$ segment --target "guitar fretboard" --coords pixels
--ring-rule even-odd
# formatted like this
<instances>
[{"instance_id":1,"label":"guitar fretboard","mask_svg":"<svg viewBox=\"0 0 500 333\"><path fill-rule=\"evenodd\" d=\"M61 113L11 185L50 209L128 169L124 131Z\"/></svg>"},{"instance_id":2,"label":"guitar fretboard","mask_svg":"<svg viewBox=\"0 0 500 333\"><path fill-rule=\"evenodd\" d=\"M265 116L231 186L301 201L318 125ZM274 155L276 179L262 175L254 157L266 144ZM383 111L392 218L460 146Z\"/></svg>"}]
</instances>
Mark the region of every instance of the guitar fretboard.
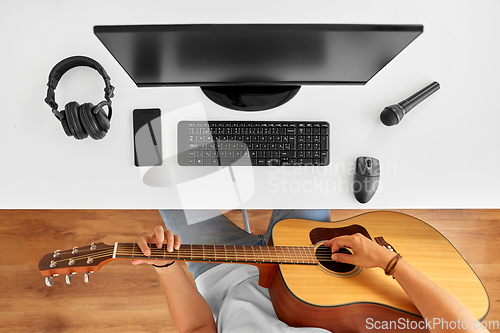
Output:
<instances>
[{"instance_id":1,"label":"guitar fretboard","mask_svg":"<svg viewBox=\"0 0 500 333\"><path fill-rule=\"evenodd\" d=\"M308 247L290 246L247 246L225 245L189 245L183 244L179 249L169 253L164 245L161 249L156 248L156 244L148 244L151 250L151 256L144 255L137 244L133 243L116 243L113 258L141 259L166 259L190 261L230 262L239 263L268 263L291 264L318 264L318 260L313 249Z\"/></svg>"}]
</instances>

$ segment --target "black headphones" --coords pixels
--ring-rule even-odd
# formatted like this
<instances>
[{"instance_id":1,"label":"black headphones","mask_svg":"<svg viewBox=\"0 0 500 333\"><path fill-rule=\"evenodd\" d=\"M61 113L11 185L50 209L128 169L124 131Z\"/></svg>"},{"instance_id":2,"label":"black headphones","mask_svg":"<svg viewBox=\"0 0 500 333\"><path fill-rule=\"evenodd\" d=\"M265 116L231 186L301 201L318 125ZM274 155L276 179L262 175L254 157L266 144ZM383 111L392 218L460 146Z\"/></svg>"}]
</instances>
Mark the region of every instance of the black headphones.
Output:
<instances>
[{"instance_id":1,"label":"black headphones","mask_svg":"<svg viewBox=\"0 0 500 333\"><path fill-rule=\"evenodd\" d=\"M110 122L112 114L111 98L114 96L114 88L110 82L110 78L103 67L96 61L90 58L83 56L74 56L65 59L56 64L49 74L47 96L44 101L51 107L52 112L61 123L65 133L69 136L73 136L79 140L85 139L89 136L96 140L104 138L110 127ZM66 104L64 111L58 111L58 105L55 101L55 90L60 79L68 70L81 66L85 66L90 67L98 71L105 81L104 96L105 100L95 106L91 103L85 103L81 105L74 101ZM108 116L103 110L104 105L108 107Z\"/></svg>"}]
</instances>

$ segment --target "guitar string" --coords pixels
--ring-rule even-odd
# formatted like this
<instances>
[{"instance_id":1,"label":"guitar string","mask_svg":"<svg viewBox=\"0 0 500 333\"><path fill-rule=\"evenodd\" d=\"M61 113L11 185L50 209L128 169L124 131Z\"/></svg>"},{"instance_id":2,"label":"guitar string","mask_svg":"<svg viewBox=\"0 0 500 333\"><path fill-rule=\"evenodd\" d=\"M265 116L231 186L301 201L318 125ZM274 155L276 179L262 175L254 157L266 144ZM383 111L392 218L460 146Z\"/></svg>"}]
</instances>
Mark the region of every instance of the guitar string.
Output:
<instances>
[{"instance_id":1,"label":"guitar string","mask_svg":"<svg viewBox=\"0 0 500 333\"><path fill-rule=\"evenodd\" d=\"M276 247L272 247L266 246L268 251L267 255L271 257L278 256L286 257L292 255L282 252L286 249L292 249L303 250L308 255L315 253L332 253L327 249L316 249L316 251L313 251L314 249L303 247L281 246ZM217 248L212 249L211 247L205 248L200 245L193 245L197 247L190 247L189 249L185 247L175 251L194 253L206 253L210 254L212 253L216 255ZM225 247L224 251L225 253L229 252L239 254L243 253L244 255L251 252L255 254L255 250L251 247L247 247L243 248L240 246L234 249ZM90 254L100 253L100 251L108 251L112 252L115 248L109 248L94 252L79 252L80 256L86 256ZM153 251L157 253L165 250L152 247L149 248ZM125 246L120 246L120 250L124 251L125 250L135 249ZM274 250L275 253L272 253L271 250ZM219 248L220 252L223 249ZM281 253L277 252L279 249ZM61 254L67 254L62 252L61 252ZM172 253L171 251L166 253ZM265 253L260 253L263 255Z\"/></svg>"},{"instance_id":2,"label":"guitar string","mask_svg":"<svg viewBox=\"0 0 500 333\"><path fill-rule=\"evenodd\" d=\"M187 253L192 254L192 251L176 252L167 252L165 258L160 258L160 254L157 250L154 254L152 250L152 255L161 259L167 259L189 261L187 258L179 258L181 255L185 257L189 256L193 259L203 259L224 262L234 258L235 262L239 260L237 254L226 256L224 261L221 255L218 259L215 253L213 259L205 259L211 255L206 253L203 255L196 253L193 255L186 255ZM331 258L330 253L322 251L322 255L317 255L319 251L317 251L315 257L307 258L306 260L295 257L275 256L263 257L255 256L251 261L259 262L259 258L264 261L268 260L272 262L283 263L279 261L300 263L300 262L305 263L305 261L333 261ZM89 253L76 257L61 259L54 261L57 263L71 259L78 261L90 257L94 259L105 257L113 254L114 250L109 249ZM137 257L130 257L130 253L126 251L117 251L117 255L129 257L126 259L133 259L137 258L139 260L145 259L158 260L144 255L143 254ZM240 256L240 262L244 262L241 255Z\"/></svg>"},{"instance_id":3,"label":"guitar string","mask_svg":"<svg viewBox=\"0 0 500 333\"><path fill-rule=\"evenodd\" d=\"M322 254L322 258L330 258L331 254L327 249L319 249L315 250L308 247L288 246L282 246L274 247L264 246L268 249L267 254L262 253L256 255L254 249L247 246L234 246L234 251L232 246L217 245L213 248L214 245L193 245L188 248L185 244L183 249L181 248L179 253L188 253L188 256L199 258L209 256L213 256L217 257L217 246L219 247L219 251L223 251L222 247L224 247L224 251L225 254L229 253L231 257L246 257L248 255L253 255L249 252L252 252L255 258L260 258L260 257L272 260L276 259L286 261L307 261L314 260L318 253ZM159 255L164 254L169 255L169 259L176 256L170 252L166 253L161 249L150 247L152 254ZM283 252L284 249L292 248L299 250L300 260L297 255L291 256ZM121 245L119 249L131 249L130 245ZM305 253L305 260L300 251L301 250ZM153 243L148 245L155 245Z\"/></svg>"},{"instance_id":4,"label":"guitar string","mask_svg":"<svg viewBox=\"0 0 500 333\"><path fill-rule=\"evenodd\" d=\"M151 256L159 257L161 259L162 256L169 259L183 259L178 257L182 256L197 259L209 258L211 260L218 260L223 261L224 258L239 260L243 261L250 256L252 261L258 261L259 259L277 261L294 261L298 262L315 260L311 255L305 259L301 259L284 254L277 253L264 254L266 255L251 253L248 251L229 251L225 251L224 255L216 253L213 249L203 251L200 249L191 251L190 249L178 250L175 252L165 252L161 249L158 249L152 252ZM126 256L130 254L129 252L125 252ZM124 254L123 250L120 254Z\"/></svg>"},{"instance_id":5,"label":"guitar string","mask_svg":"<svg viewBox=\"0 0 500 333\"><path fill-rule=\"evenodd\" d=\"M273 247L265 246L268 250L268 254L261 253L256 255L253 246L249 248L250 247L234 246L234 250L225 246L224 252L227 254L228 250L231 257L235 257L237 260L238 255L246 257L247 254L253 253L254 258L274 260L274 259L281 260L279 259L294 261L293 259L299 260L297 255L291 257L291 253L287 254L282 251L285 249L296 249L306 251L306 260L314 259L313 253L317 259L321 259L317 254L321 254L321 258L329 257L331 252L326 249L316 249L316 251L311 251L312 249L308 247L288 246L283 246ZM224 245L216 245L213 250L210 245L206 248L202 245L194 245L195 249L191 246L189 250L187 248L176 250L177 257L181 256L181 254L188 253L199 259L201 253L204 257L212 255L216 257L217 246L221 247ZM80 260L88 257L99 258L103 256L96 256L96 254L105 254L104 256L113 253L115 247L109 247L102 250L91 250L94 252L85 252L79 251L79 255L75 257L55 260L55 262L61 262L69 259ZM164 249L160 249L151 247L152 255L157 256L162 250L164 255L169 255L168 259L170 259L174 256L173 252L164 252ZM120 245L120 251L133 249L135 248L128 245ZM69 254L69 250L68 251L60 252L62 255ZM271 253L271 249L275 251L275 253ZM302 254L299 252L303 262ZM155 245L152 242L149 246ZM282 253L277 253L278 249Z\"/></svg>"},{"instance_id":6,"label":"guitar string","mask_svg":"<svg viewBox=\"0 0 500 333\"><path fill-rule=\"evenodd\" d=\"M257 256L252 257L250 260L243 255L238 256L233 254L225 256L214 256L210 254L195 254L191 255L189 251L187 255L181 255L185 258L181 258L175 253L170 253L170 256L163 257L162 255L154 256L153 258L145 256L131 257L129 252L117 252L117 256L125 256L129 259L152 260L174 260L187 261L194 260L227 262L227 261L250 262L259 262L288 263L314 263L318 261L333 261L330 255L318 256L303 259L296 257L266 257L262 258Z\"/></svg>"},{"instance_id":7,"label":"guitar string","mask_svg":"<svg viewBox=\"0 0 500 333\"><path fill-rule=\"evenodd\" d=\"M248 249L254 252L251 245L215 245L211 244L207 245L201 244L191 244L193 245L185 244L180 245L185 247L189 246L198 247L193 249L204 250L211 250L210 246L211 247L227 247L227 250L232 251L231 247L235 246L241 249L240 251L246 251L242 248ZM313 249L305 246L258 246L258 248L281 249L292 249L310 251ZM134 243L119 243L121 249L132 249ZM97 253L93 251L100 251L98 249L94 250L82 250L82 248L78 248L79 252L78 253ZM59 253L62 255L66 255L72 253L73 249L69 250L61 251ZM164 250L160 249L149 246L151 245L155 245L155 243L147 243L151 250ZM114 250L114 246L109 246L105 249L100 250ZM317 249L316 252L327 249ZM139 248L138 244L135 243L136 247ZM208 248L200 248L204 246ZM83 251L88 251L84 252Z\"/></svg>"},{"instance_id":8,"label":"guitar string","mask_svg":"<svg viewBox=\"0 0 500 333\"><path fill-rule=\"evenodd\" d=\"M181 252L169 252L165 253L165 258L172 259L184 259L179 256L186 257L193 257L202 258L203 256L207 257L216 258L235 257L242 259L250 257L252 258L265 259L295 259L298 261L302 261L303 259L298 256L283 255L279 255L263 256L259 254L252 254L241 252L236 253L234 252L229 253L226 255L220 255L216 253L212 252L198 252L185 251ZM152 253L150 257L157 257L162 260L163 253L158 252L156 253ZM124 251L117 251L117 254L131 256L130 252ZM149 257L142 254L138 254L136 258L147 258ZM320 257L331 257L331 253L325 253ZM311 260L312 256L305 259L304 260ZM314 258L318 256L316 252Z\"/></svg>"}]
</instances>

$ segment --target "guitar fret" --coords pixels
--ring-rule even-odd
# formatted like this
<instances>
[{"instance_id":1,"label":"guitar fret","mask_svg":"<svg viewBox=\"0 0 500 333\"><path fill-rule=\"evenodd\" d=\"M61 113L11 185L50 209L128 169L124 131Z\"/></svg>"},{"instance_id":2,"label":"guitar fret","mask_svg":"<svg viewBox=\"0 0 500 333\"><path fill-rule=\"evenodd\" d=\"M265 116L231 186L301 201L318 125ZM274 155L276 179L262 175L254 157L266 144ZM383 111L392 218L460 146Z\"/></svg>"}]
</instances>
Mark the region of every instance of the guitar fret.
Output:
<instances>
[{"instance_id":1,"label":"guitar fret","mask_svg":"<svg viewBox=\"0 0 500 333\"><path fill-rule=\"evenodd\" d=\"M308 249L308 250L310 254L311 259L311 263L314 263L312 264L316 263L315 253L313 249Z\"/></svg>"},{"instance_id":2,"label":"guitar fret","mask_svg":"<svg viewBox=\"0 0 500 333\"><path fill-rule=\"evenodd\" d=\"M298 249L297 247L298 254L299 252L300 259L298 258L299 259L298 262L299 264L301 259L302 263L303 263L303 259L302 254L299 247Z\"/></svg>"},{"instance_id":3,"label":"guitar fret","mask_svg":"<svg viewBox=\"0 0 500 333\"><path fill-rule=\"evenodd\" d=\"M253 245L251 246L252 252L252 256L253 260L257 262L261 262L262 261L258 259L258 255L255 252L254 246Z\"/></svg>"},{"instance_id":4,"label":"guitar fret","mask_svg":"<svg viewBox=\"0 0 500 333\"><path fill-rule=\"evenodd\" d=\"M309 251L306 249L304 249L304 251L306 254L307 262L310 263L311 263L311 260L310 251Z\"/></svg>"},{"instance_id":5,"label":"guitar fret","mask_svg":"<svg viewBox=\"0 0 500 333\"><path fill-rule=\"evenodd\" d=\"M280 247L281 253L282 256L285 264L287 263L287 259L283 251L283 247Z\"/></svg>"},{"instance_id":6,"label":"guitar fret","mask_svg":"<svg viewBox=\"0 0 500 333\"><path fill-rule=\"evenodd\" d=\"M308 263L309 263L313 262L310 260L312 259L311 256L310 251L307 250L309 249L304 249L304 250L306 253L306 257L308 261Z\"/></svg>"},{"instance_id":7,"label":"guitar fret","mask_svg":"<svg viewBox=\"0 0 500 333\"><path fill-rule=\"evenodd\" d=\"M297 254L296 248L294 247L292 247L294 253L295 259L295 263L298 264L300 263L300 259L298 255Z\"/></svg>"},{"instance_id":8,"label":"guitar fret","mask_svg":"<svg viewBox=\"0 0 500 333\"><path fill-rule=\"evenodd\" d=\"M305 263L304 256L303 258L302 252L300 246L299 248L299 252L301 256L302 262L303 263Z\"/></svg>"}]
</instances>

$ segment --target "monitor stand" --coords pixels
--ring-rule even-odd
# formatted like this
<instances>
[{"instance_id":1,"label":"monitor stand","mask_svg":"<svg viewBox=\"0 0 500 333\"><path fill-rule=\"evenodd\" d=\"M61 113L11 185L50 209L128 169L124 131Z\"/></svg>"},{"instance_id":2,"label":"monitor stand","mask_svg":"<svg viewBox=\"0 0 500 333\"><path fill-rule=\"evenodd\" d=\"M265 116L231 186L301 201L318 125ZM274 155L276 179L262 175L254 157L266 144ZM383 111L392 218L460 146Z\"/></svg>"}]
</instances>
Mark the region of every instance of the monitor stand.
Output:
<instances>
[{"instance_id":1,"label":"monitor stand","mask_svg":"<svg viewBox=\"0 0 500 333\"><path fill-rule=\"evenodd\" d=\"M217 104L230 109L240 111L261 111L271 109L281 105L287 102L297 94L301 86L299 85L283 85L281 86L202 86L201 88L204 94L211 100Z\"/></svg>"}]
</instances>

